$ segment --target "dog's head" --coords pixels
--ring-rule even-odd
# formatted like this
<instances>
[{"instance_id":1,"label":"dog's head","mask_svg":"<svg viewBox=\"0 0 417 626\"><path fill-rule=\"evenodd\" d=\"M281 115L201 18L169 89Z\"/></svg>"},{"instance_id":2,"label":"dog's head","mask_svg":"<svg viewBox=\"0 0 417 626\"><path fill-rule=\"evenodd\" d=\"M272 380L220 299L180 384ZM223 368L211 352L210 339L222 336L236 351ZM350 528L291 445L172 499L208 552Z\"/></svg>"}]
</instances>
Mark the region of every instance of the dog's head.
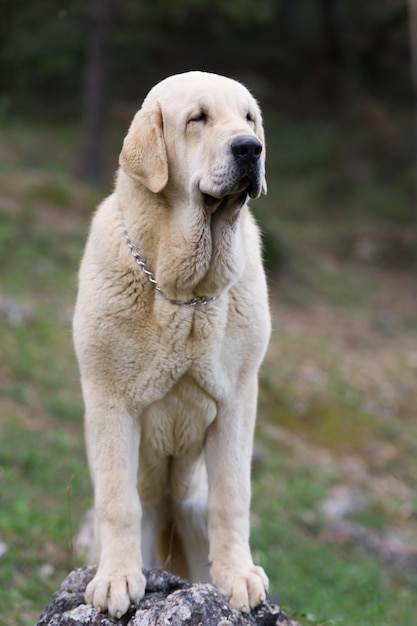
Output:
<instances>
[{"instance_id":1,"label":"dog's head","mask_svg":"<svg viewBox=\"0 0 417 626\"><path fill-rule=\"evenodd\" d=\"M265 169L265 142L260 110L255 100L246 88L238 82L218 75L202 72L189 72L167 78L151 90L133 121L126 137L120 157L120 165L128 175L139 181L154 193L166 192L176 194L201 204L211 213L222 206L241 208L248 198L255 198L266 192Z\"/></svg>"}]
</instances>

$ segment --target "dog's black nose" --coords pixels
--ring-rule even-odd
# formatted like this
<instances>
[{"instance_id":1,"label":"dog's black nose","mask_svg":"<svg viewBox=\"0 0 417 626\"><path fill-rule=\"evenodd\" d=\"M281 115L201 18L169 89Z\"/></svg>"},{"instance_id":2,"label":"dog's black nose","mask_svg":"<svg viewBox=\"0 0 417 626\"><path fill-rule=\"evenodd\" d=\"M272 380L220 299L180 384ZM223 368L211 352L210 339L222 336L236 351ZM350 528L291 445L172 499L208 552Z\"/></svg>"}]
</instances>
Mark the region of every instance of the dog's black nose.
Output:
<instances>
[{"instance_id":1,"label":"dog's black nose","mask_svg":"<svg viewBox=\"0 0 417 626\"><path fill-rule=\"evenodd\" d=\"M231 145L232 154L241 161L249 164L257 161L262 153L262 145L260 141L253 137L243 137L239 137L234 140Z\"/></svg>"}]
</instances>

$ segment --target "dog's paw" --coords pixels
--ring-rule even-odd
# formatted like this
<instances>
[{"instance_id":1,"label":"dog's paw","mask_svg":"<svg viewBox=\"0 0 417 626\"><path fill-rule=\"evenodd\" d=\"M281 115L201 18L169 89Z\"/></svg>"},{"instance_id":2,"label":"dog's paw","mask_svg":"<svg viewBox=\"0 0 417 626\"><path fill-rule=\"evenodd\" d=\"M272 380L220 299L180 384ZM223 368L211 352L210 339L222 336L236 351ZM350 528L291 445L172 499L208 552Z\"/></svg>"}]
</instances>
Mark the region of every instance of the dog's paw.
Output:
<instances>
[{"instance_id":1,"label":"dog's paw","mask_svg":"<svg viewBox=\"0 0 417 626\"><path fill-rule=\"evenodd\" d=\"M243 613L247 613L253 608L265 601L269 586L269 581L262 567L257 566L253 566L239 572L233 571L223 572L217 581L215 576L213 582L228 599L232 607Z\"/></svg>"},{"instance_id":2,"label":"dog's paw","mask_svg":"<svg viewBox=\"0 0 417 626\"><path fill-rule=\"evenodd\" d=\"M96 575L87 587L85 595L86 602L93 605L99 613L107 610L110 616L118 618L122 617L127 611L131 603L138 603L144 596L146 584L146 579L141 571L131 572L124 575L116 575L108 574L99 570Z\"/></svg>"}]
</instances>

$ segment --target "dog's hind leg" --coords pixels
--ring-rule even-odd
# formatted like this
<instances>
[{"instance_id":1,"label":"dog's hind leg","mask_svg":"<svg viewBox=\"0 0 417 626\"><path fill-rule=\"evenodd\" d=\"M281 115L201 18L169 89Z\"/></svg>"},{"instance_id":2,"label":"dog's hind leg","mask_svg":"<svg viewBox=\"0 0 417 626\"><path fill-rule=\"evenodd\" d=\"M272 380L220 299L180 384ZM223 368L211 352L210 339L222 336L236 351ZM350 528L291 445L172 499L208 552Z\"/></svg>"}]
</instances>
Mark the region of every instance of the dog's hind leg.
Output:
<instances>
[{"instance_id":1,"label":"dog's hind leg","mask_svg":"<svg viewBox=\"0 0 417 626\"><path fill-rule=\"evenodd\" d=\"M142 553L145 567L159 567L185 579L195 582L210 582L210 574L208 560L209 551L207 525L207 491L205 490L182 502L177 502L168 497L162 502L155 505L143 504L142 533Z\"/></svg>"},{"instance_id":2,"label":"dog's hind leg","mask_svg":"<svg viewBox=\"0 0 417 626\"><path fill-rule=\"evenodd\" d=\"M142 531L142 552L144 567L149 568L158 567L183 578L190 580L190 571L183 541L178 531L178 519L172 499L167 495L160 502L153 504L143 504Z\"/></svg>"},{"instance_id":3,"label":"dog's hind leg","mask_svg":"<svg viewBox=\"0 0 417 626\"><path fill-rule=\"evenodd\" d=\"M207 522L207 512L208 496L207 487L205 486L191 498L174 505L175 511L176 529L182 542L189 566L189 572L190 580L194 582L210 582L209 553L209 548Z\"/></svg>"},{"instance_id":4,"label":"dog's hind leg","mask_svg":"<svg viewBox=\"0 0 417 626\"><path fill-rule=\"evenodd\" d=\"M161 520L161 510L166 508L165 503L160 502L155 504L142 503L142 543L141 547L142 551L143 566L146 568L160 567L157 549L158 536L162 527Z\"/></svg>"},{"instance_id":5,"label":"dog's hind leg","mask_svg":"<svg viewBox=\"0 0 417 626\"><path fill-rule=\"evenodd\" d=\"M171 519L159 535L158 540L158 552L162 568L167 570L173 574L185 579L191 580L189 565L183 542L178 532L175 522Z\"/></svg>"}]
</instances>

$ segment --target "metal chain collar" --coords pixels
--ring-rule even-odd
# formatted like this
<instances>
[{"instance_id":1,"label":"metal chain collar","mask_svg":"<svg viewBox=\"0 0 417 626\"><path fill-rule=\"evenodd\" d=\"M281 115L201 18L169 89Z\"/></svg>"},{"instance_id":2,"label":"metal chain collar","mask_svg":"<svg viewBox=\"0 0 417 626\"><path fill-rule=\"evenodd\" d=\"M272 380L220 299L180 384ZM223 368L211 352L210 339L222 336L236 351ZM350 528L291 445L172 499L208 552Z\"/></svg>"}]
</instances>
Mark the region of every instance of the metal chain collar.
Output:
<instances>
[{"instance_id":1,"label":"metal chain collar","mask_svg":"<svg viewBox=\"0 0 417 626\"><path fill-rule=\"evenodd\" d=\"M125 239L133 257L142 270L147 276L149 280L154 286L156 291L166 300L173 304L191 307L195 307L204 306L211 302L215 301L219 296L206 297L204 296L196 297L187 301L170 299L160 288L154 275L147 264L145 259L141 254L139 250L129 236L127 229L125 217L122 211L120 210L123 232Z\"/></svg>"}]
</instances>

